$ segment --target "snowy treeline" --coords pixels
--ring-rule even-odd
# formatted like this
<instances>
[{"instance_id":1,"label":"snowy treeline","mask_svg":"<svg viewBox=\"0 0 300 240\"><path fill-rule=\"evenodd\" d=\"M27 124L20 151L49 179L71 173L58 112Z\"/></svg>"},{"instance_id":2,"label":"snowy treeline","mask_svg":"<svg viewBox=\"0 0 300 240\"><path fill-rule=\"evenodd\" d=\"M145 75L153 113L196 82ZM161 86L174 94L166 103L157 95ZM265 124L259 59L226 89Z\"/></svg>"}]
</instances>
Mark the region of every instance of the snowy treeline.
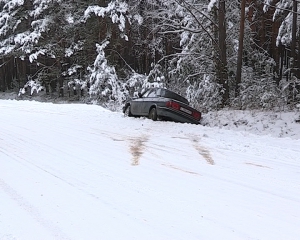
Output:
<instances>
[{"instance_id":1,"label":"snowy treeline","mask_svg":"<svg viewBox=\"0 0 300 240\"><path fill-rule=\"evenodd\" d=\"M44 89L50 96L70 98L76 96L80 98L95 100L109 106L120 106L128 96L143 88L158 85L172 89L187 97L193 105L202 110L208 110L228 106L239 108L268 108L293 105L300 101L300 57L299 24L297 2L292 0L266 0L262 1L238 0L229 1L221 0L109 0L50 0L0 0L0 91L12 90L32 94Z\"/></svg>"}]
</instances>

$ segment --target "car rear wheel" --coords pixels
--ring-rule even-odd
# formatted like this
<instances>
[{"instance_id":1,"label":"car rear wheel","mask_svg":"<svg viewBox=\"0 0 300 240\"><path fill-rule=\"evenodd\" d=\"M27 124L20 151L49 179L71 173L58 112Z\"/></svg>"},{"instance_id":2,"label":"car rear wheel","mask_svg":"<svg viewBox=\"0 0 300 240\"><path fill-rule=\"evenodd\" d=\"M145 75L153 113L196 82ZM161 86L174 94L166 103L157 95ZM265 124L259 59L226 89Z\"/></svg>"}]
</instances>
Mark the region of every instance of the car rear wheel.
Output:
<instances>
[{"instance_id":1,"label":"car rear wheel","mask_svg":"<svg viewBox=\"0 0 300 240\"><path fill-rule=\"evenodd\" d=\"M157 112L155 107L151 109L149 114L149 118L153 120L154 121L156 121L158 117L157 116Z\"/></svg>"},{"instance_id":2,"label":"car rear wheel","mask_svg":"<svg viewBox=\"0 0 300 240\"><path fill-rule=\"evenodd\" d=\"M133 116L130 109L130 105L128 105L125 110L124 112L124 116L127 117L132 117Z\"/></svg>"}]
</instances>

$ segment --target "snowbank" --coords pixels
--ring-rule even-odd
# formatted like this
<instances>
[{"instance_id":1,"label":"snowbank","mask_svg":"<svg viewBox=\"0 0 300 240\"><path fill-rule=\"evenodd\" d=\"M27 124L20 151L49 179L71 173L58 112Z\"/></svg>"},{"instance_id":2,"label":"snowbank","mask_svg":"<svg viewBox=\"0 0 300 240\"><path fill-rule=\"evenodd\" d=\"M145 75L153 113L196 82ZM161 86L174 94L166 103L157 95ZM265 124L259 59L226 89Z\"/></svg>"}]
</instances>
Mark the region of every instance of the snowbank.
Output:
<instances>
[{"instance_id":1,"label":"snowbank","mask_svg":"<svg viewBox=\"0 0 300 240\"><path fill-rule=\"evenodd\" d=\"M212 127L216 127L229 130L246 131L254 134L263 135L269 135L275 137L289 137L295 139L300 139L300 113L298 109L292 112L284 112L264 111L252 110L254 111L226 110L222 110L220 111L210 112L203 115L202 124L206 126Z\"/></svg>"},{"instance_id":2,"label":"snowbank","mask_svg":"<svg viewBox=\"0 0 300 240\"><path fill-rule=\"evenodd\" d=\"M203 114L202 125L210 127L216 127L222 129L240 131L245 131L253 134L262 135L268 135L274 137L289 137L293 139L300 139L300 108L293 111L271 111L249 110L231 110L229 109L217 111L212 111L208 113ZM13 93L0 93L0 99L18 99L17 94ZM22 100L34 100L44 102L46 101L45 97L39 97L37 96L33 97L27 96L29 97L24 96ZM66 101L62 101L63 103L67 103ZM51 101L49 98L47 101ZM56 104L57 102L60 100L56 100Z\"/></svg>"}]
</instances>

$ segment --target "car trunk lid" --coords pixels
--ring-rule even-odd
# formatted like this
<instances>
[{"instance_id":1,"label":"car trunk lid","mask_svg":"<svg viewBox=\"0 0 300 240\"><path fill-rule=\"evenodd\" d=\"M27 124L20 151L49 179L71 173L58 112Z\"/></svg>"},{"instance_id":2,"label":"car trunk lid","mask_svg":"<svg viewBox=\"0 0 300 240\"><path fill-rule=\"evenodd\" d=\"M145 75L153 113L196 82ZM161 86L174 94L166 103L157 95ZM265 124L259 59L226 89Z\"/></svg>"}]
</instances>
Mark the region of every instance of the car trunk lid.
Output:
<instances>
[{"instance_id":1,"label":"car trunk lid","mask_svg":"<svg viewBox=\"0 0 300 240\"><path fill-rule=\"evenodd\" d=\"M166 103L166 105L167 107L180 112L184 113L184 115L188 115L189 117L194 119L198 121L201 119L201 113L198 111L192 108L186 104L178 101L171 100Z\"/></svg>"}]
</instances>

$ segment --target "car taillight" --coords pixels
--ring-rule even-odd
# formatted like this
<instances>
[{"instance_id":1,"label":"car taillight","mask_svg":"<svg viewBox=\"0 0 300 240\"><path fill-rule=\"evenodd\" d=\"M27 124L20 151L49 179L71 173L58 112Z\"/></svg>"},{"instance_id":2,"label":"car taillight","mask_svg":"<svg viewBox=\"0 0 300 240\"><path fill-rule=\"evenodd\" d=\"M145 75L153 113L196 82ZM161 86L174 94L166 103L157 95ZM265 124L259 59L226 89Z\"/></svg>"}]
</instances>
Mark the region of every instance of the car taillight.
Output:
<instances>
[{"instance_id":1,"label":"car taillight","mask_svg":"<svg viewBox=\"0 0 300 240\"><path fill-rule=\"evenodd\" d=\"M180 104L177 103L172 101L168 101L166 104L167 107L172 108L176 110L180 110Z\"/></svg>"},{"instance_id":2,"label":"car taillight","mask_svg":"<svg viewBox=\"0 0 300 240\"><path fill-rule=\"evenodd\" d=\"M192 115L195 119L200 120L201 116L201 113L199 112L194 111L192 114Z\"/></svg>"}]
</instances>

